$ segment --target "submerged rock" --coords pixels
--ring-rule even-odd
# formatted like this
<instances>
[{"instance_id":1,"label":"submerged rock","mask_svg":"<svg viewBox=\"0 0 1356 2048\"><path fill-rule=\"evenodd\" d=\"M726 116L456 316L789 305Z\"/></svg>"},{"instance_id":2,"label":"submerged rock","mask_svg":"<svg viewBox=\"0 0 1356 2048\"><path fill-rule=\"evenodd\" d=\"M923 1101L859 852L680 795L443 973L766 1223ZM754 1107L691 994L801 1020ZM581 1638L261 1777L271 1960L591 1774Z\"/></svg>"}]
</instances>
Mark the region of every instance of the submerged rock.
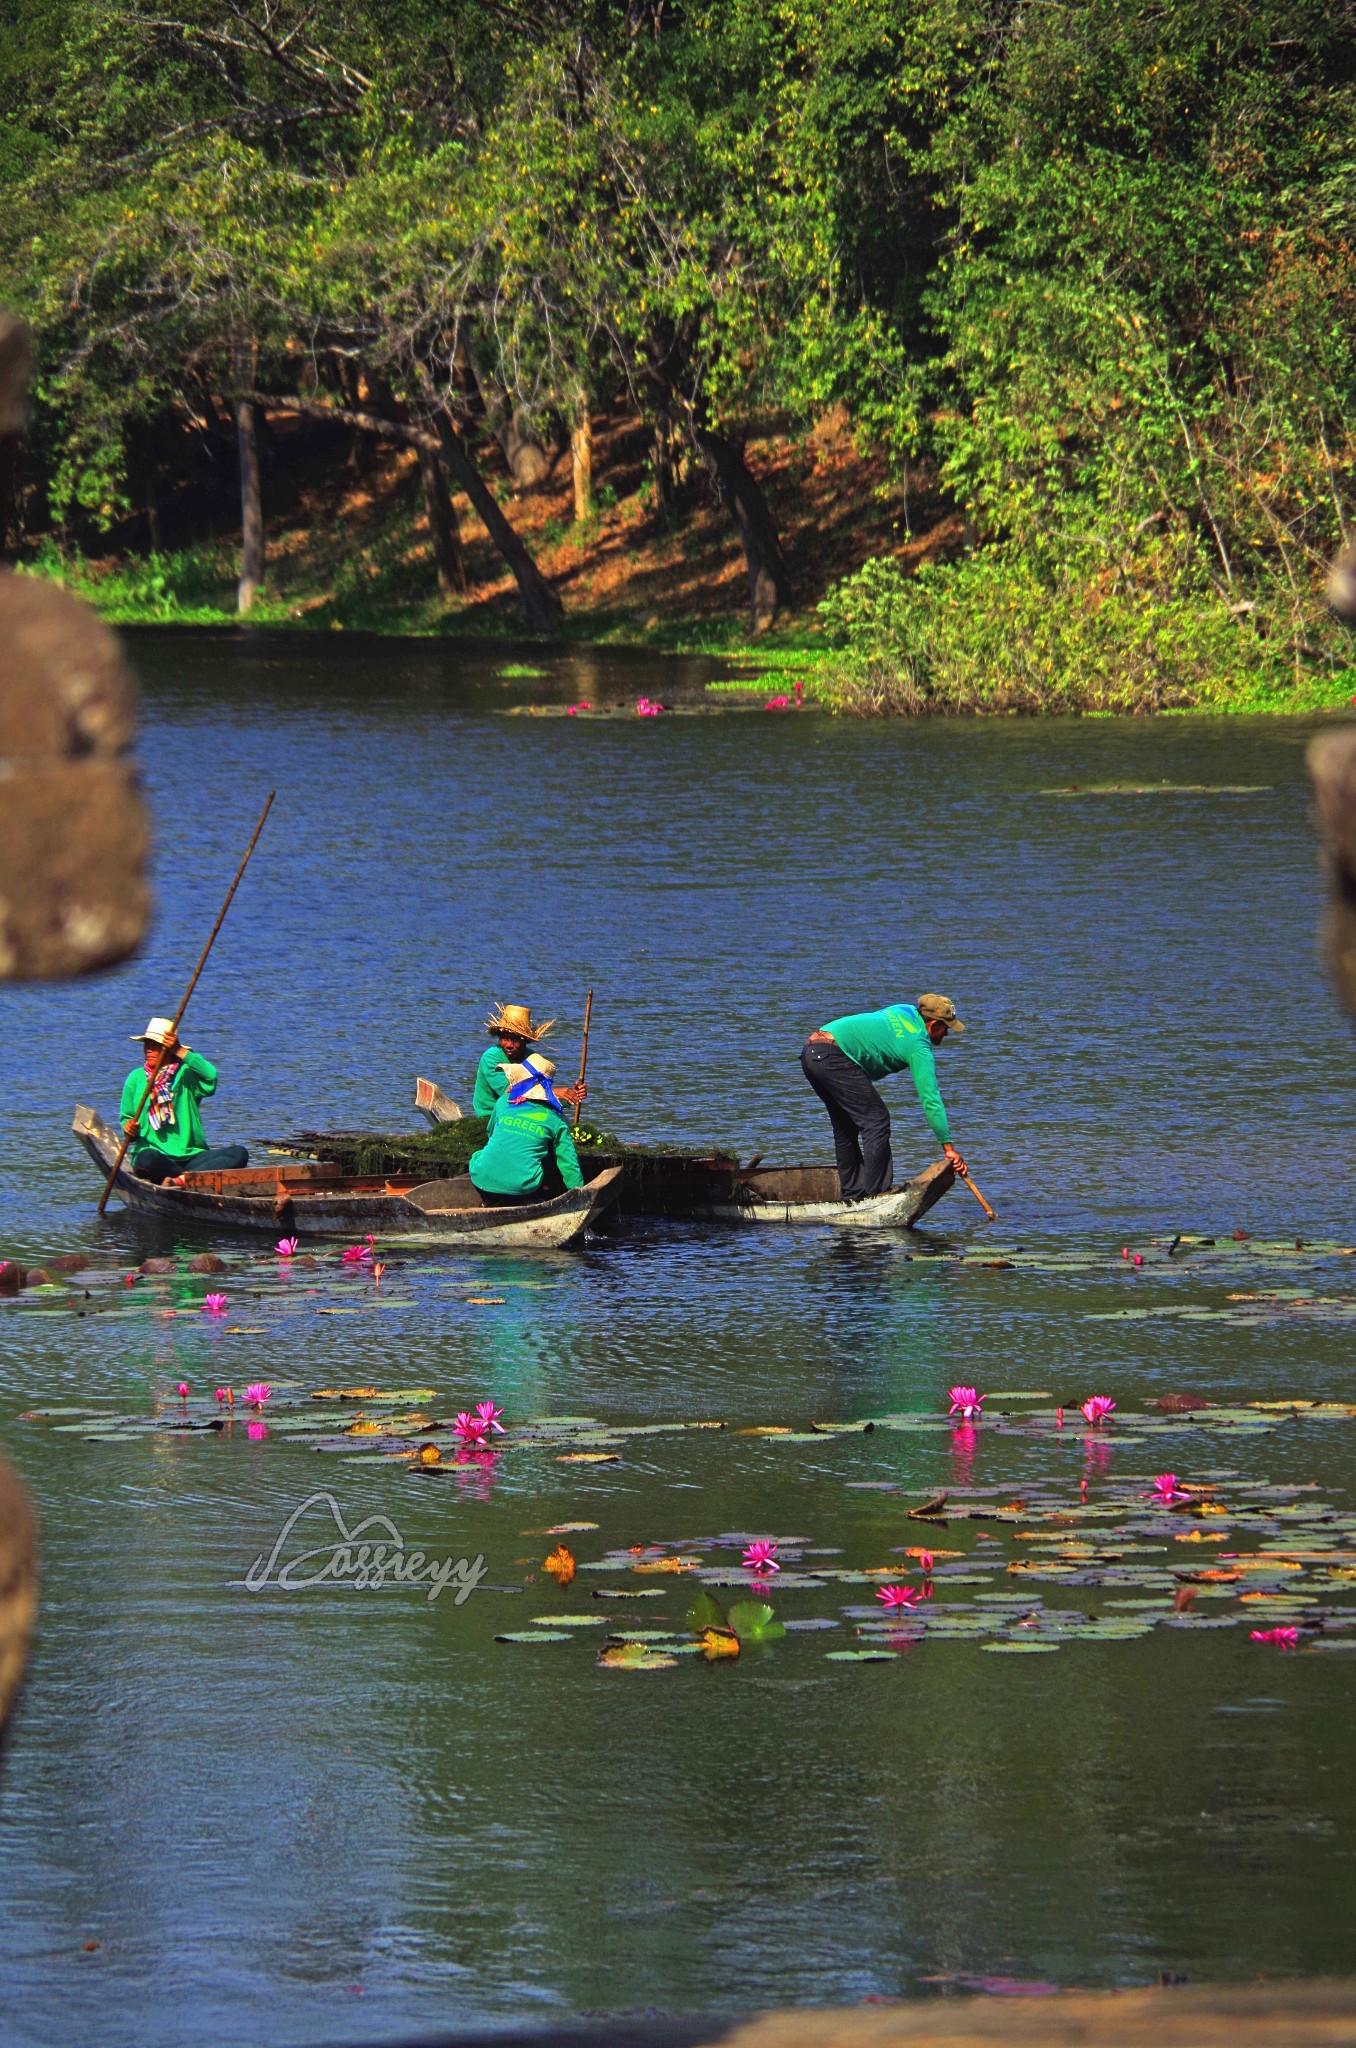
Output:
<instances>
[{"instance_id":1,"label":"submerged rock","mask_svg":"<svg viewBox=\"0 0 1356 2048\"><path fill-rule=\"evenodd\" d=\"M210 1253L203 1253L194 1256L188 1261L187 1270L192 1273L218 1274L228 1270L226 1262L217 1255Z\"/></svg>"}]
</instances>

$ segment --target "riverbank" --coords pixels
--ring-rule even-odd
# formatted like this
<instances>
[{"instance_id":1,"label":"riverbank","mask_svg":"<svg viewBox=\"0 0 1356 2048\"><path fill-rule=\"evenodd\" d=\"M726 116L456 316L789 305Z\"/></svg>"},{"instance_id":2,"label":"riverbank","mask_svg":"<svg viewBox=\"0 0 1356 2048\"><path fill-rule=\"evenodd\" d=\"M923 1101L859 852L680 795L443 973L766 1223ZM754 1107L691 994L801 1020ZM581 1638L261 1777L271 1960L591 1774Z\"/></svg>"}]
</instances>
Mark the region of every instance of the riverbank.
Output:
<instances>
[{"instance_id":1,"label":"riverbank","mask_svg":"<svg viewBox=\"0 0 1356 2048\"><path fill-rule=\"evenodd\" d=\"M727 658L757 681L799 682L807 701L853 715L1221 712L1293 715L1347 709L1356 698L1350 631L1326 615L1317 588L1302 630L1198 591L1168 598L1108 580L1101 562L1042 564L993 546L966 551L963 521L924 471L907 488L856 437L841 410L801 437L770 433L748 443L748 457L777 520L794 580L794 600L755 641L748 630L746 562L731 520L700 473L687 478L680 518L658 518L639 424L619 415L595 427L595 511L576 522L568 458L531 491L514 491L506 469L492 479L496 496L566 608L552 645ZM359 443L346 463L284 414L269 424L278 443L271 489L265 489L268 573L249 617L249 630L518 642L524 632L515 584L463 496L453 499L467 588L440 589L416 457L412 450ZM62 581L115 625L237 629L238 534L180 506L154 522L173 542L142 553L151 523L141 516L115 529L109 554L96 556L41 542L22 567Z\"/></svg>"}]
</instances>

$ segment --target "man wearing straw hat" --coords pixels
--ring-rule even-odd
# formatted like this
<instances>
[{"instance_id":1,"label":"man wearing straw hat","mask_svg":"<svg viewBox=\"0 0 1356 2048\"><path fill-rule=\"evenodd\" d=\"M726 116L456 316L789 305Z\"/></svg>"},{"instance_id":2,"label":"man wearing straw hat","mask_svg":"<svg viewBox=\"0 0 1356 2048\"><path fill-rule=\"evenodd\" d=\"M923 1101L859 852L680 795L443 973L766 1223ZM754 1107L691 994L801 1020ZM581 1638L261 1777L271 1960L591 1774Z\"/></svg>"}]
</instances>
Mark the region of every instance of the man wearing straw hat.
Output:
<instances>
[{"instance_id":1,"label":"man wearing straw hat","mask_svg":"<svg viewBox=\"0 0 1356 2048\"><path fill-rule=\"evenodd\" d=\"M486 1022L486 1029L496 1041L481 1055L475 1078L472 1106L474 1115L490 1115L510 1085L506 1077L511 1065L522 1062L528 1046L550 1035L555 1019L534 1027L529 1005L497 1004ZM587 1091L583 1082L554 1091L560 1100L575 1108L584 1101ZM550 1074L555 1069L547 1063Z\"/></svg>"},{"instance_id":2,"label":"man wearing straw hat","mask_svg":"<svg viewBox=\"0 0 1356 2048\"><path fill-rule=\"evenodd\" d=\"M472 1155L468 1165L471 1179L487 1207L541 1201L583 1185L583 1177L563 1104L552 1084L554 1063L539 1054L526 1063L511 1062L506 1068L506 1088L492 1111L486 1145Z\"/></svg>"},{"instance_id":3,"label":"man wearing straw hat","mask_svg":"<svg viewBox=\"0 0 1356 2048\"><path fill-rule=\"evenodd\" d=\"M131 1071L123 1087L120 1113L124 1130L131 1136L130 1164L136 1175L159 1185L188 1172L236 1169L248 1166L248 1151L242 1145L208 1148L198 1105L216 1091L218 1072L211 1063L177 1039L171 1019L153 1016L140 1038L144 1054L143 1065ZM138 1119L138 1109L162 1048L166 1054Z\"/></svg>"},{"instance_id":4,"label":"man wearing straw hat","mask_svg":"<svg viewBox=\"0 0 1356 2048\"><path fill-rule=\"evenodd\" d=\"M931 992L918 997L917 1005L902 1003L876 1011L842 1016L809 1035L801 1056L803 1073L828 1110L833 1127L842 1198L851 1202L888 1191L893 1176L889 1110L873 1083L886 1075L909 1069L927 1122L959 1176L966 1175L965 1161L950 1142L947 1114L936 1080L934 1052L949 1034L965 1030L950 999Z\"/></svg>"}]
</instances>

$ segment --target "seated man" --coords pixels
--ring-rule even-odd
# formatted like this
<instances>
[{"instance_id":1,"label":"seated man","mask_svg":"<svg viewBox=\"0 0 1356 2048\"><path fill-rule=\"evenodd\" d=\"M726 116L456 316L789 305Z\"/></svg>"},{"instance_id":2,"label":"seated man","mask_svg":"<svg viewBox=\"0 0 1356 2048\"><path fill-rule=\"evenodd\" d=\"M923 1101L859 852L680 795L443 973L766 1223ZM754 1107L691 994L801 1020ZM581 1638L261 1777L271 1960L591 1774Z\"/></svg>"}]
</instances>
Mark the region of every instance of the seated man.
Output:
<instances>
[{"instance_id":1,"label":"seated man","mask_svg":"<svg viewBox=\"0 0 1356 2048\"><path fill-rule=\"evenodd\" d=\"M584 1184L578 1158L562 1103L552 1085L553 1063L538 1055L526 1064L512 1063L506 1068L506 1091L493 1110L486 1145L472 1155L468 1166L471 1180L487 1206L544 1201Z\"/></svg>"},{"instance_id":2,"label":"seated man","mask_svg":"<svg viewBox=\"0 0 1356 2048\"><path fill-rule=\"evenodd\" d=\"M505 1076L510 1065L521 1062L528 1047L550 1034L555 1019L535 1028L532 1023L530 1005L497 1005L485 1025L497 1043L487 1048L477 1066L472 1104L473 1115L489 1116L509 1086ZM574 1107L583 1102L587 1092L583 1083L556 1090L560 1100Z\"/></svg>"},{"instance_id":3,"label":"seated man","mask_svg":"<svg viewBox=\"0 0 1356 2048\"><path fill-rule=\"evenodd\" d=\"M122 1090L121 1113L123 1130L133 1137L127 1157L135 1174L158 1185L187 1172L242 1168L248 1165L248 1151L240 1145L208 1149L198 1105L216 1091L218 1069L177 1039L170 1019L152 1016L141 1039L145 1062L129 1074ZM147 1083L154 1070L156 1078L142 1109ZM157 1072L155 1066L163 1047L165 1056Z\"/></svg>"}]
</instances>

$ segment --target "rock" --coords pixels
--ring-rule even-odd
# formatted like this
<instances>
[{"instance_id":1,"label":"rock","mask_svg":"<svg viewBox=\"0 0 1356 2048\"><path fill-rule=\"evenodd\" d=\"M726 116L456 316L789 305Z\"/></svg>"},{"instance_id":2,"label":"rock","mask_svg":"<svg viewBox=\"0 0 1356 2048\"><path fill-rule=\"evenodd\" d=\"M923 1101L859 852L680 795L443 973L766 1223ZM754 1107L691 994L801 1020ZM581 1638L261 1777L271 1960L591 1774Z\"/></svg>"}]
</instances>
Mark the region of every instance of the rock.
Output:
<instances>
[{"instance_id":1,"label":"rock","mask_svg":"<svg viewBox=\"0 0 1356 2048\"><path fill-rule=\"evenodd\" d=\"M317 1265L317 1260L313 1255L307 1254L294 1255L290 1263L292 1267L314 1269Z\"/></svg>"},{"instance_id":2,"label":"rock","mask_svg":"<svg viewBox=\"0 0 1356 2048\"><path fill-rule=\"evenodd\" d=\"M0 570L0 776L5 782L0 810L0 979L37 979L93 971L125 959L143 938L150 913L145 871L147 822L129 753L136 716L135 691L115 636L87 606L51 582ZM21 322L0 312L0 556L7 537L31 361L29 337Z\"/></svg>"},{"instance_id":3,"label":"rock","mask_svg":"<svg viewBox=\"0 0 1356 2048\"><path fill-rule=\"evenodd\" d=\"M66 1275L85 1270L90 1262L83 1254L73 1252L56 1256L47 1261L47 1270L56 1275Z\"/></svg>"},{"instance_id":4,"label":"rock","mask_svg":"<svg viewBox=\"0 0 1356 2048\"><path fill-rule=\"evenodd\" d=\"M1328 907L1323 934L1327 962L1347 1011L1356 1019L1356 730L1335 727L1317 735L1308 748L1307 760L1316 795L1319 827L1324 846L1329 885Z\"/></svg>"},{"instance_id":5,"label":"rock","mask_svg":"<svg viewBox=\"0 0 1356 2048\"><path fill-rule=\"evenodd\" d=\"M28 1270L25 1276L24 1285L29 1288L52 1284L52 1277L48 1270L41 1267L36 1267Z\"/></svg>"},{"instance_id":6,"label":"rock","mask_svg":"<svg viewBox=\"0 0 1356 2048\"><path fill-rule=\"evenodd\" d=\"M228 1270L226 1262L215 1254L204 1253L193 1256L187 1263L187 1271L199 1274L218 1274Z\"/></svg>"},{"instance_id":7,"label":"rock","mask_svg":"<svg viewBox=\"0 0 1356 2048\"><path fill-rule=\"evenodd\" d=\"M34 1521L26 1493L10 1467L0 1458L0 1730L4 1727L23 1673L37 1615L37 1565Z\"/></svg>"},{"instance_id":8,"label":"rock","mask_svg":"<svg viewBox=\"0 0 1356 2048\"><path fill-rule=\"evenodd\" d=\"M142 1261L138 1270L142 1275L154 1275L171 1274L176 1271L176 1261L170 1257L149 1257Z\"/></svg>"},{"instance_id":9,"label":"rock","mask_svg":"<svg viewBox=\"0 0 1356 2048\"><path fill-rule=\"evenodd\" d=\"M13 1261L0 1262L0 1296L15 1296L22 1290L26 1270Z\"/></svg>"}]
</instances>

